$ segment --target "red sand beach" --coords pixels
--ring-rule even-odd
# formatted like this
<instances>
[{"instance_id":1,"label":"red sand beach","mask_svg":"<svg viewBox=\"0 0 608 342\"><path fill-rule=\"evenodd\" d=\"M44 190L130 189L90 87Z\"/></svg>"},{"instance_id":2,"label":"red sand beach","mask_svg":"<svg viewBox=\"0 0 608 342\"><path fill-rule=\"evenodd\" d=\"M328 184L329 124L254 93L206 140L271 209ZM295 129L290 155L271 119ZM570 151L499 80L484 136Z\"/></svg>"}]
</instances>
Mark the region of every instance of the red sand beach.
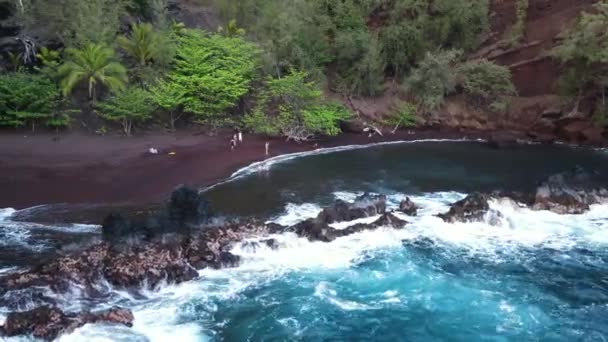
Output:
<instances>
[{"instance_id":1,"label":"red sand beach","mask_svg":"<svg viewBox=\"0 0 608 342\"><path fill-rule=\"evenodd\" d=\"M9 207L19 209L42 204L71 203L148 203L162 201L179 183L202 187L222 180L238 169L256 161L263 160L265 142L270 141L270 156L319 148L355 144L366 144L384 141L438 138L460 138L468 135L457 132L440 132L433 130L424 130L370 137L360 134L344 134L314 143L299 144L278 139L269 140L265 137L246 134L242 145L231 151L229 145L231 134L227 133L211 136L194 132L182 131L174 133L153 133L131 137L86 135L74 133L56 136L51 134L30 135L7 133L0 135L0 208ZM161 152L154 156L146 151L152 146ZM480 136L474 133L467 136Z\"/></svg>"}]
</instances>

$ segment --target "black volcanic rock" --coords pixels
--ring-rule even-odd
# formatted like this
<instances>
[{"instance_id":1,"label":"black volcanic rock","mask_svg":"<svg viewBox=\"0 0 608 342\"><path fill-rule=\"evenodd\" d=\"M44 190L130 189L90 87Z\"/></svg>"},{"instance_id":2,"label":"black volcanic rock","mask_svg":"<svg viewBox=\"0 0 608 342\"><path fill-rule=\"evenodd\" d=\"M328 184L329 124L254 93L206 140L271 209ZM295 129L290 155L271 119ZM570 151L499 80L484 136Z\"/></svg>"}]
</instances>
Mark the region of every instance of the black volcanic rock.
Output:
<instances>
[{"instance_id":1,"label":"black volcanic rock","mask_svg":"<svg viewBox=\"0 0 608 342\"><path fill-rule=\"evenodd\" d=\"M590 205L601 203L608 201L608 192L606 180L597 173L590 173L579 167L577 167L572 170L551 176L545 181L541 183L537 189L534 200L533 209L538 210L549 210L561 214L579 214L589 210Z\"/></svg>"},{"instance_id":2,"label":"black volcanic rock","mask_svg":"<svg viewBox=\"0 0 608 342\"><path fill-rule=\"evenodd\" d=\"M490 198L489 195L480 193L475 193L453 204L448 212L436 215L447 222L460 222L477 221L482 220L489 209L488 199Z\"/></svg>"},{"instance_id":3,"label":"black volcanic rock","mask_svg":"<svg viewBox=\"0 0 608 342\"><path fill-rule=\"evenodd\" d=\"M337 229L332 227L318 219L309 219L290 227L290 230L295 232L298 236L305 237L311 241L315 241L330 242L340 237L346 236L366 230L372 230L380 227L387 226L395 228L401 228L408 223L396 217L391 213L384 213L381 217L371 223L360 223L349 226L343 229Z\"/></svg>"},{"instance_id":4,"label":"black volcanic rock","mask_svg":"<svg viewBox=\"0 0 608 342\"><path fill-rule=\"evenodd\" d=\"M406 214L410 216L416 216L417 214L418 207L408 196L407 198L401 201L399 206L399 210Z\"/></svg>"},{"instance_id":5,"label":"black volcanic rock","mask_svg":"<svg viewBox=\"0 0 608 342\"><path fill-rule=\"evenodd\" d=\"M352 221L353 220L385 213L386 211L386 196L382 195L374 195L366 193L356 199L354 203L349 203L339 200L332 206L324 209L316 219L327 224L338 222Z\"/></svg>"},{"instance_id":6,"label":"black volcanic rock","mask_svg":"<svg viewBox=\"0 0 608 342\"><path fill-rule=\"evenodd\" d=\"M9 314L3 326L0 327L0 335L8 336L29 335L45 340L49 341L53 340L62 334L70 332L77 328L90 323L111 323L124 325L130 327L134 319L131 310L114 307L107 311L96 313L65 313L56 307L42 306L26 312L15 312Z\"/></svg>"},{"instance_id":7,"label":"black volcanic rock","mask_svg":"<svg viewBox=\"0 0 608 342\"><path fill-rule=\"evenodd\" d=\"M102 235L106 241L114 243L120 242L126 237L131 237L149 239L161 234L170 233L188 234L202 224L207 222L211 216L211 212L209 204L205 197L198 192L200 191L184 186L179 186L172 194L165 208L156 214L142 217L127 218L120 214L113 213L107 216L102 223Z\"/></svg>"}]
</instances>

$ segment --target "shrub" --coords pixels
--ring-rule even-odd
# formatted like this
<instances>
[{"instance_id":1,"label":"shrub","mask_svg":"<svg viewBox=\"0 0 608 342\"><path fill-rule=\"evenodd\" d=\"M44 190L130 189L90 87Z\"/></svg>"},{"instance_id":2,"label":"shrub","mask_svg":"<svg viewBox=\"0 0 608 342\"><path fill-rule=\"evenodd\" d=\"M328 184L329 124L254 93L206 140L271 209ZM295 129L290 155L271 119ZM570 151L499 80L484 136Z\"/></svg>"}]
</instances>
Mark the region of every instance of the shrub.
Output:
<instances>
[{"instance_id":1,"label":"shrub","mask_svg":"<svg viewBox=\"0 0 608 342\"><path fill-rule=\"evenodd\" d=\"M141 123L150 119L153 112L156 108L150 93L144 89L134 86L130 86L103 102L98 103L96 107L101 117L109 121L120 122L126 135L131 135L132 129L134 123Z\"/></svg>"},{"instance_id":2,"label":"shrub","mask_svg":"<svg viewBox=\"0 0 608 342\"><path fill-rule=\"evenodd\" d=\"M567 68L560 78L560 89L568 95L577 97L577 105L585 93L605 93L606 84L605 77L607 70L606 66L608 62L608 1L603 0L594 5L593 12L584 12L578 19L574 26L566 32L563 41L550 53L557 59Z\"/></svg>"},{"instance_id":3,"label":"shrub","mask_svg":"<svg viewBox=\"0 0 608 342\"><path fill-rule=\"evenodd\" d=\"M245 117L244 123L247 128L256 132L271 135L281 135L297 141L308 140L317 134L326 135L335 135L340 132L339 122L348 118L350 114L345 108L339 105L326 103L322 97L322 93L314 82L307 81L307 73L294 71L280 79L267 78L266 86L259 96L257 105L254 112Z\"/></svg>"},{"instance_id":4,"label":"shrub","mask_svg":"<svg viewBox=\"0 0 608 342\"><path fill-rule=\"evenodd\" d=\"M454 91L456 84L456 71L454 65L461 54L461 51L451 50L446 51L439 51L436 53L427 53L425 57L412 72L405 82L405 87L409 93L415 97L416 101L423 109L429 111L438 109L443 103L446 95Z\"/></svg>"},{"instance_id":5,"label":"shrub","mask_svg":"<svg viewBox=\"0 0 608 342\"><path fill-rule=\"evenodd\" d=\"M521 40L525 34L527 15L529 4L528 0L516 0L516 16L517 18L515 23L511 30L511 35L510 39L511 41L511 45L517 45Z\"/></svg>"},{"instance_id":6,"label":"shrub","mask_svg":"<svg viewBox=\"0 0 608 342\"><path fill-rule=\"evenodd\" d=\"M471 97L477 105L488 108L496 112L505 111L508 104L507 96L515 96L517 92L511 80L511 73L508 67L498 65L490 61L484 59L482 60L468 62L458 67L458 73L464 93Z\"/></svg>"},{"instance_id":7,"label":"shrub","mask_svg":"<svg viewBox=\"0 0 608 342\"><path fill-rule=\"evenodd\" d=\"M54 115L60 96L57 86L49 79L42 75L37 75L17 72L0 75L0 125L17 127L29 124L35 129L35 124L39 122L43 122L54 126L62 123L67 124L67 121L55 121Z\"/></svg>"},{"instance_id":8,"label":"shrub","mask_svg":"<svg viewBox=\"0 0 608 342\"><path fill-rule=\"evenodd\" d=\"M390 113L385 122L385 123L394 127L391 133L395 133L400 127L412 127L416 125L416 117L417 109L415 105L411 103L407 102L403 102L399 101L396 105L396 109L391 113Z\"/></svg>"}]
</instances>

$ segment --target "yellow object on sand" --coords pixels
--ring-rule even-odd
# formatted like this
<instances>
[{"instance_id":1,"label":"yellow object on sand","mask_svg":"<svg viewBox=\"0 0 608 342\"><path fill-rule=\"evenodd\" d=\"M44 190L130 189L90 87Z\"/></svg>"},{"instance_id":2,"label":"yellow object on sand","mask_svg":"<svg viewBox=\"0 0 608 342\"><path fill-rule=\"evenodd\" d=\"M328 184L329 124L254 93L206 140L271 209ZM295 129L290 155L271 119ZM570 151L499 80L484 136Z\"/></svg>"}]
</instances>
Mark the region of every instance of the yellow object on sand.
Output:
<instances>
[{"instance_id":1,"label":"yellow object on sand","mask_svg":"<svg viewBox=\"0 0 608 342\"><path fill-rule=\"evenodd\" d=\"M173 152L169 152L168 154L170 155L174 155L177 153Z\"/></svg>"}]
</instances>

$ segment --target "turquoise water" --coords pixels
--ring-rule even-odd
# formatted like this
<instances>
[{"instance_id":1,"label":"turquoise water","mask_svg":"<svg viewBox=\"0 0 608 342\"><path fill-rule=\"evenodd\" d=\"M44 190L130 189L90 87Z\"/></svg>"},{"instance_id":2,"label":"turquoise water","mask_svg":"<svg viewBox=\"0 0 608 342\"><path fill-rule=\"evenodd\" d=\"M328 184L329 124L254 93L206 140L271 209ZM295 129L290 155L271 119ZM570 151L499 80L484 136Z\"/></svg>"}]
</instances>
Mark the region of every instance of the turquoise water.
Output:
<instances>
[{"instance_id":1,"label":"turquoise water","mask_svg":"<svg viewBox=\"0 0 608 342\"><path fill-rule=\"evenodd\" d=\"M608 337L608 205L597 205L584 215L564 215L532 211L507 201L490 202L494 214L482 222L448 224L434 216L471 191L499 188L525 189L534 187L537 179L578 164L595 168L607 167L607 152L533 146L519 150L495 151L476 144L425 143L379 147L372 149L341 152L290 160L272 166L258 165L241 172L244 177L208 190L218 212L227 215L243 215L261 213L275 222L291 224L317 215L323 205L337 199L352 200L363 191L389 193L389 207L394 209L406 194L422 207L417 217L401 216L411 223L402 230L383 228L338 239L330 243L310 242L290 234L275 235L280 247L276 250L245 243L235 245L232 252L241 256L243 262L238 268L221 270L200 270L201 279L183 284L143 290L139 295L113 290L106 303L85 303L66 297L60 301L67 309L98 308L113 304L132 307L136 322L133 329L91 324L63 337L61 341L466 341L605 341ZM543 164L541 157L552 160Z\"/></svg>"}]
</instances>

